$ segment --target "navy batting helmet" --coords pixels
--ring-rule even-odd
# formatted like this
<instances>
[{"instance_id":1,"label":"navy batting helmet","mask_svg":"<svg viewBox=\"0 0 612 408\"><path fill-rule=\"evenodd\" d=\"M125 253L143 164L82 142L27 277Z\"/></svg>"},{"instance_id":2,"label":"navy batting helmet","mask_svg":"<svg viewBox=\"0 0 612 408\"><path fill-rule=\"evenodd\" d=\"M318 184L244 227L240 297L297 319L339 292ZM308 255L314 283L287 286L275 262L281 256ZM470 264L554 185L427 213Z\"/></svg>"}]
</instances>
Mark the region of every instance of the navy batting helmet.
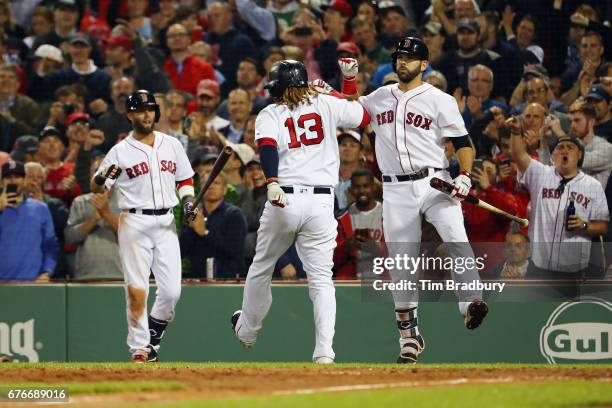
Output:
<instances>
[{"instance_id":1,"label":"navy batting helmet","mask_svg":"<svg viewBox=\"0 0 612 408\"><path fill-rule=\"evenodd\" d=\"M270 94L273 98L277 98L281 96L286 88L293 87L308 87L308 80L306 68L303 63L293 60L283 60L275 63L271 68L269 74L268 82L264 88L269 90Z\"/></svg>"},{"instance_id":2,"label":"navy batting helmet","mask_svg":"<svg viewBox=\"0 0 612 408\"><path fill-rule=\"evenodd\" d=\"M146 90L138 90L129 95L126 101L126 112L134 112L143 109L147 107L153 107L155 110L155 122L158 122L160 118L160 110L159 106L156 102L155 98L153 94Z\"/></svg>"},{"instance_id":3,"label":"navy batting helmet","mask_svg":"<svg viewBox=\"0 0 612 408\"><path fill-rule=\"evenodd\" d=\"M428 46L420 38L414 37L405 37L400 41L396 47L396 50L392 53L393 63L393 70L396 71L396 64L397 58L399 54L403 54L418 58L420 60L428 60L429 56Z\"/></svg>"}]
</instances>

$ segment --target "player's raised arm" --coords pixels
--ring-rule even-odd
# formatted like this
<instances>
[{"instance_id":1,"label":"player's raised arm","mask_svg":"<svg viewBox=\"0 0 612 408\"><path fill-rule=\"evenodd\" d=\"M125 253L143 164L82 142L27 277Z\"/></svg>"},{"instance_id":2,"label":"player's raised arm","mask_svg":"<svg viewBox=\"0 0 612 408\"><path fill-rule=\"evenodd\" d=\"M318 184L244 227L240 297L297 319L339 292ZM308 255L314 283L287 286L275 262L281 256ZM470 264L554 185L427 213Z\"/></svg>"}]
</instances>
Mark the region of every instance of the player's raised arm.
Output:
<instances>
[{"instance_id":1,"label":"player's raised arm","mask_svg":"<svg viewBox=\"0 0 612 408\"><path fill-rule=\"evenodd\" d=\"M531 159L525 148L525 145L523 139L522 124L520 119L514 116L506 120L506 124L509 126L511 134L510 149L510 154L513 161L517 166L520 173L525 173L531 161Z\"/></svg>"}]
</instances>

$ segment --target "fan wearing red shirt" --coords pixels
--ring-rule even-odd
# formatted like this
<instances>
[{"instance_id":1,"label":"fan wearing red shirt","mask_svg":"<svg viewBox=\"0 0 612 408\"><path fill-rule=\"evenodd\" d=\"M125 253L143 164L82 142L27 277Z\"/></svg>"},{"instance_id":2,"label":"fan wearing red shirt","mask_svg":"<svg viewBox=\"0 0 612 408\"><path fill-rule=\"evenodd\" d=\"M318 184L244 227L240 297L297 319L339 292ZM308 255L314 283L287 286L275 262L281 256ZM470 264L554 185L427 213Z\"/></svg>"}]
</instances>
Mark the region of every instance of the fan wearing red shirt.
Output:
<instances>
[{"instance_id":1,"label":"fan wearing red shirt","mask_svg":"<svg viewBox=\"0 0 612 408\"><path fill-rule=\"evenodd\" d=\"M197 58L189 52L188 48L190 44L190 36L186 28L181 24L172 24L167 31L167 45L171 54L164 64L164 71L167 72L175 88L189 93L195 96L198 83L204 79L216 80L213 67L208 63Z\"/></svg>"}]
</instances>

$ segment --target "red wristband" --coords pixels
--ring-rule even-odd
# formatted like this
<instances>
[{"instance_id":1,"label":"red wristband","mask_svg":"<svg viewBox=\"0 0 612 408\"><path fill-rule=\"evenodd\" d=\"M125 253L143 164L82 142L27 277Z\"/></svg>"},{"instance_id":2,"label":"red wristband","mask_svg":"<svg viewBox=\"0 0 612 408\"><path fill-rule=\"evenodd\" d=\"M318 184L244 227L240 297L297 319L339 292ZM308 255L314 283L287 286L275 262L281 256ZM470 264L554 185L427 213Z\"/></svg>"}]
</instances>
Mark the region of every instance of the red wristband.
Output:
<instances>
[{"instance_id":1,"label":"red wristband","mask_svg":"<svg viewBox=\"0 0 612 408\"><path fill-rule=\"evenodd\" d=\"M357 92L357 88L356 81L355 77L348 79L345 77L343 77L342 88L342 93L346 95L355 95Z\"/></svg>"}]
</instances>

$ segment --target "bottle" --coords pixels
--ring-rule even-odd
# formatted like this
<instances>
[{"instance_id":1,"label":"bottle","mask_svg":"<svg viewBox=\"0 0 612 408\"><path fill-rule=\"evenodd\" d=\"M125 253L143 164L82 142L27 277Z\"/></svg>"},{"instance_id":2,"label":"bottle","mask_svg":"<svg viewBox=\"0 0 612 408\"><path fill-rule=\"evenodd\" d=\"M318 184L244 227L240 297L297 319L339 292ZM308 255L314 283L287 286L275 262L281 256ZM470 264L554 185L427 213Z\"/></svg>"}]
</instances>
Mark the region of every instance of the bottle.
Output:
<instances>
[{"instance_id":1,"label":"bottle","mask_svg":"<svg viewBox=\"0 0 612 408\"><path fill-rule=\"evenodd\" d=\"M209 282L210 281L214 279L214 258L211 257L206 259L206 278Z\"/></svg>"},{"instance_id":2,"label":"bottle","mask_svg":"<svg viewBox=\"0 0 612 408\"><path fill-rule=\"evenodd\" d=\"M570 215L571 216L575 215L576 211L573 198L570 198L570 201L568 207L567 205L566 213L566 217L565 224L567 232L572 230L568 225Z\"/></svg>"}]
</instances>

